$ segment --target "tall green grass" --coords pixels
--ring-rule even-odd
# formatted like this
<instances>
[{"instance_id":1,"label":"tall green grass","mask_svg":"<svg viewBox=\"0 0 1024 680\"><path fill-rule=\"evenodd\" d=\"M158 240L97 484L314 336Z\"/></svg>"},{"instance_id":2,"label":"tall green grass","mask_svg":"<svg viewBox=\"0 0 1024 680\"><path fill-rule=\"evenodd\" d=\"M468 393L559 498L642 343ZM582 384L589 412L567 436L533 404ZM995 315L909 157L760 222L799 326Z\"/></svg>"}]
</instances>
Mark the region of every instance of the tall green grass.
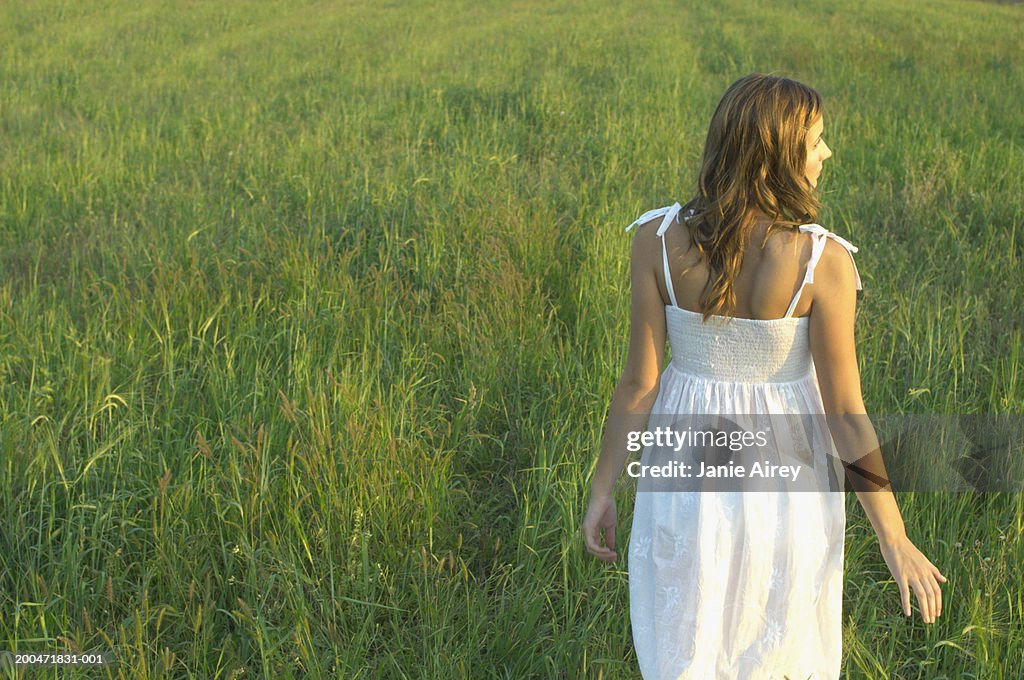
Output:
<instances>
[{"instance_id":1,"label":"tall green grass","mask_svg":"<svg viewBox=\"0 0 1024 680\"><path fill-rule=\"evenodd\" d=\"M971 1L775 3L441 3L45 2L0 5L0 523L0 634L7 649L111 651L118 662L104 669L28 670L21 677L625 678L638 676L630 638L625 563L609 568L586 555L577 531L610 397L622 366L628 335L628 223L643 210L688 198L710 114L728 83L754 70L786 74L814 85L827 99L826 127L835 153L824 172L825 225L855 242L865 287L858 318L859 359L868 409L880 413L1019 413L1024 409L1022 228L1021 7ZM938 625L906 620L865 517L850 494L844 610L844 672L851 678L1015 678L1024 653L1022 583L1024 510L1020 495L906 495L899 498L911 536L949 577ZM622 480L619 543L627 544L632 491Z\"/></svg>"}]
</instances>

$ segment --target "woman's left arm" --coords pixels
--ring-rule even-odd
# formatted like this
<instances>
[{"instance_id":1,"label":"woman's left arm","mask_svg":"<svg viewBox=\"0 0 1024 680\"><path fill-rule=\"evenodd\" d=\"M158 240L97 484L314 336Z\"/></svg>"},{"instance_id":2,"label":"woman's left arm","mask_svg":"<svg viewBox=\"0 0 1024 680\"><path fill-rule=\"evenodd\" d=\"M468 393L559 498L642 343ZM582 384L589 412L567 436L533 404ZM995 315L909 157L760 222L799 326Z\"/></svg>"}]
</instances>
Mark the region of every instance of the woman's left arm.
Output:
<instances>
[{"instance_id":1,"label":"woman's left arm","mask_svg":"<svg viewBox=\"0 0 1024 680\"><path fill-rule=\"evenodd\" d=\"M629 453L627 449L629 432L645 430L659 388L660 366L664 355L666 335L664 302L659 291L656 272L661 268L660 238L655 234L655 226L640 228L633 240L631 260L631 316L629 348L625 366L614 392L603 436L600 455L592 478L590 501L582 527L588 550L601 559L612 561L616 558L615 541L616 513L613 496L614 487L625 466ZM603 529L605 545L600 544Z\"/></svg>"}]
</instances>

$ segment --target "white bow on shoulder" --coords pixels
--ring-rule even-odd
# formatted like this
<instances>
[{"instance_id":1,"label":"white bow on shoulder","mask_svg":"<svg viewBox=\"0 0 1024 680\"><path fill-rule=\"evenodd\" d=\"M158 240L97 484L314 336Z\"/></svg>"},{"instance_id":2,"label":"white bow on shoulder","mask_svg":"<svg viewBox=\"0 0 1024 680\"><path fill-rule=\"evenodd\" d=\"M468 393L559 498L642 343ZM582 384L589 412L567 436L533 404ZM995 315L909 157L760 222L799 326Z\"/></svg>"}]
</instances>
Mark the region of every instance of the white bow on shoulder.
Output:
<instances>
[{"instance_id":1,"label":"white bow on shoulder","mask_svg":"<svg viewBox=\"0 0 1024 680\"><path fill-rule=\"evenodd\" d=\"M662 222L655 234L660 237L664 234L668 227L677 217L683 207L677 202L672 205L647 211L638 218L625 229L626 232L630 231L634 226L645 223L660 216L664 216Z\"/></svg>"}]
</instances>

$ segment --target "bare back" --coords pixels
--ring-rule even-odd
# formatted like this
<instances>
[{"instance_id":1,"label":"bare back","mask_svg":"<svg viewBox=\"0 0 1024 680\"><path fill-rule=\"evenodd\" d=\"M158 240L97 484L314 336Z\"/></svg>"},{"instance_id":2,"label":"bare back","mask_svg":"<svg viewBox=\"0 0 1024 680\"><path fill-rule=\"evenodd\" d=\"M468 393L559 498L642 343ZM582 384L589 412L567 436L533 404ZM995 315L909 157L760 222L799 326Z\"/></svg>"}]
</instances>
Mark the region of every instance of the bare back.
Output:
<instances>
[{"instance_id":1,"label":"bare back","mask_svg":"<svg viewBox=\"0 0 1024 680\"><path fill-rule=\"evenodd\" d=\"M753 319L776 319L784 316L790 303L800 288L812 250L812 239L809 234L777 229L771 234L762 248L767 227L759 224L753 231L746 246L740 271L734 282L737 304L731 316ZM693 243L686 225L674 221L664 235L673 289L679 306L690 311L701 313L700 298L709 277L710 269ZM812 297L805 292L797 301L791 316L808 316ZM659 290L665 305L671 304L664 278L663 267L656 270Z\"/></svg>"},{"instance_id":2,"label":"bare back","mask_svg":"<svg viewBox=\"0 0 1024 680\"><path fill-rule=\"evenodd\" d=\"M864 413L854 339L855 290L863 288L852 255L858 248L820 225L806 224L793 231L775 230L765 242L765 225L755 229L748 241L745 256L734 283L737 304L731 316L752 322L772 323L798 319L808 323L809 340L827 413ZM667 310L674 308L690 314L701 314L699 301L709 273L679 216L679 203L647 212L627 227L642 226L633 248L633 294L630 348L624 378L642 385L657 378L666 336Z\"/></svg>"}]
</instances>

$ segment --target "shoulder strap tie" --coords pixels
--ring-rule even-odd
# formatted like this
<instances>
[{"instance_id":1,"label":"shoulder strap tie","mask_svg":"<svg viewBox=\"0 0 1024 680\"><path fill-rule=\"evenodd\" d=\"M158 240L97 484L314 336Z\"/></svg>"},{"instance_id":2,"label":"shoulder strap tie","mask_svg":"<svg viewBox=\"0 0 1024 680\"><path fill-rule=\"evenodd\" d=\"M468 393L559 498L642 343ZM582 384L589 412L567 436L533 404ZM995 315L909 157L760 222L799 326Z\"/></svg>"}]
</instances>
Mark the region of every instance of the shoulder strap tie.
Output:
<instances>
[{"instance_id":1,"label":"shoulder strap tie","mask_svg":"<svg viewBox=\"0 0 1024 680\"><path fill-rule=\"evenodd\" d=\"M673 221L677 219L682 207L677 201L673 205L648 211L638 218L626 228L626 233L636 225L645 223L658 217L664 217L656 233L662 243L663 266L666 289L672 305L678 307L671 278L667 254L667 248L665 244L664 234Z\"/></svg>"},{"instance_id":2,"label":"shoulder strap tie","mask_svg":"<svg viewBox=\"0 0 1024 680\"><path fill-rule=\"evenodd\" d=\"M670 225L677 217L683 207L677 202L672 205L647 211L638 218L625 229L626 232L630 231L634 226L645 223L658 217L664 217L656 233L657 236L661 237Z\"/></svg>"},{"instance_id":3,"label":"shoulder strap tie","mask_svg":"<svg viewBox=\"0 0 1024 680\"><path fill-rule=\"evenodd\" d=\"M854 269L856 290L863 290L862 282L852 253L858 252L858 248L848 241L831 232L820 225L812 223L798 226L799 231L812 234L813 239L811 256L808 262L805 276L791 302L784 317L790 317L795 310L796 305L805 286L814 282L814 270L823 253L826 243L826 239L830 238L844 247L850 256Z\"/></svg>"},{"instance_id":4,"label":"shoulder strap tie","mask_svg":"<svg viewBox=\"0 0 1024 680\"><path fill-rule=\"evenodd\" d=\"M852 254L858 252L858 247L820 225L813 223L799 226L799 231L812 234L816 236L811 258L809 262L805 281L809 284L813 282L813 275L814 269L823 252L825 244L825 237L830 238L844 247L850 256L854 269L857 290L862 290L862 282Z\"/></svg>"}]
</instances>

